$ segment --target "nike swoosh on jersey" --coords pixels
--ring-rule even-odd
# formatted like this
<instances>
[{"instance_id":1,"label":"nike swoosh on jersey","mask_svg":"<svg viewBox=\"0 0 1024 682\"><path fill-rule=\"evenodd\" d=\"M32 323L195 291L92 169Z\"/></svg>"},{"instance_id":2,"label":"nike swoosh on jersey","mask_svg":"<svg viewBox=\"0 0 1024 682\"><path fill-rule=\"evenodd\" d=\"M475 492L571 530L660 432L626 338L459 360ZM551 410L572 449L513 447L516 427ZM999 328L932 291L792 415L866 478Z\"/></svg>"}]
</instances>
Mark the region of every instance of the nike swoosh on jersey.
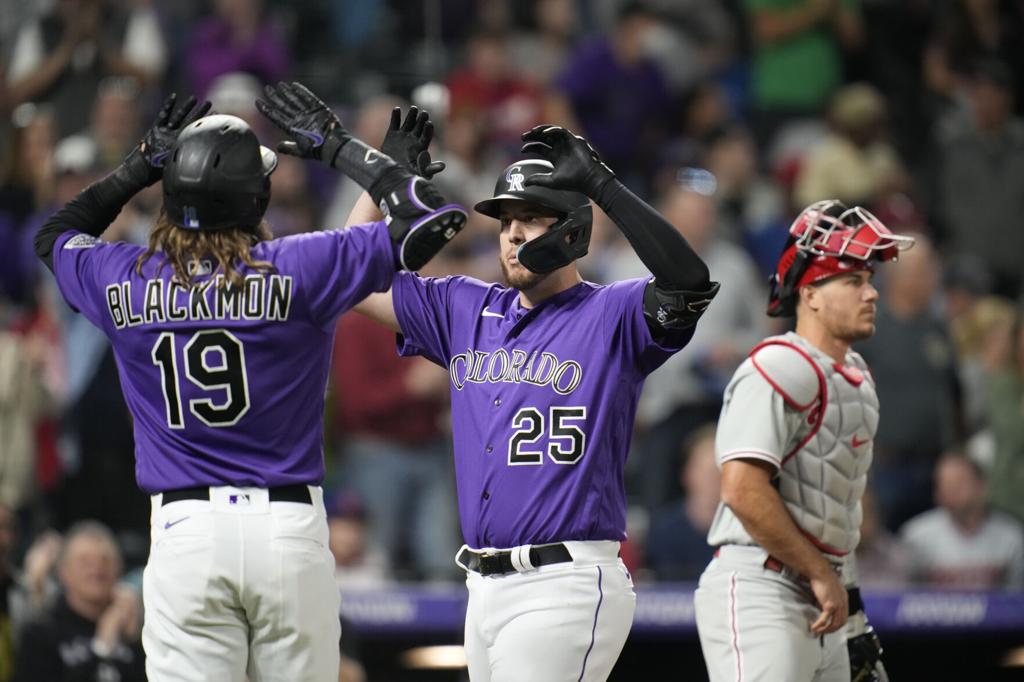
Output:
<instances>
[{"instance_id":1,"label":"nike swoosh on jersey","mask_svg":"<svg viewBox=\"0 0 1024 682\"><path fill-rule=\"evenodd\" d=\"M851 440L851 446L855 449L869 442L871 438L866 438L862 440L855 434Z\"/></svg>"},{"instance_id":2,"label":"nike swoosh on jersey","mask_svg":"<svg viewBox=\"0 0 1024 682\"><path fill-rule=\"evenodd\" d=\"M502 314L490 311L486 306L481 312L481 316L488 317L504 318L504 315Z\"/></svg>"},{"instance_id":3,"label":"nike swoosh on jersey","mask_svg":"<svg viewBox=\"0 0 1024 682\"><path fill-rule=\"evenodd\" d=\"M190 518L190 516L186 516L171 522L172 521L165 522L164 529L166 530Z\"/></svg>"}]
</instances>

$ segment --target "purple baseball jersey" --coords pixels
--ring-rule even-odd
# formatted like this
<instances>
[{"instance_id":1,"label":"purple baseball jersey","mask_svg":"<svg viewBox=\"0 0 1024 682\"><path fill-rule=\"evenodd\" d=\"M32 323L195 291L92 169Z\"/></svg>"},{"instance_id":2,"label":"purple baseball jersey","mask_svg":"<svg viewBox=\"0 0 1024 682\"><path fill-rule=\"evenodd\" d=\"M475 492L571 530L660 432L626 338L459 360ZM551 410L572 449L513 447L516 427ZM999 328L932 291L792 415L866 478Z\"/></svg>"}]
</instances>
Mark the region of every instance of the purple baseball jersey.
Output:
<instances>
[{"instance_id":1,"label":"purple baseball jersey","mask_svg":"<svg viewBox=\"0 0 1024 682\"><path fill-rule=\"evenodd\" d=\"M520 306L518 291L464 277L432 279L401 272L392 285L394 307L402 332L398 339L400 355L421 355L449 369L456 471L462 529L466 543L475 548L500 548L569 540L624 540L626 507L623 477L639 395L645 377L679 348L659 345L651 335L641 307L646 280L629 280L602 287L584 281L530 309Z\"/></svg>"},{"instance_id":2,"label":"purple baseball jersey","mask_svg":"<svg viewBox=\"0 0 1024 682\"><path fill-rule=\"evenodd\" d=\"M144 249L133 244L104 242L72 230L59 237L54 252L54 273L67 302L105 332L111 340L127 405L134 419L137 482L147 493L200 485L272 486L320 483L324 474L322 447L324 401L331 346L337 317L371 293L388 290L395 270L392 242L383 222L343 230L308 233L256 244L250 252L254 260L270 262L275 268L265 275L242 268L246 286L218 288L212 264L203 258L195 262L198 286L188 289L179 284L159 253L148 260L138 275L135 262Z\"/></svg>"}]
</instances>

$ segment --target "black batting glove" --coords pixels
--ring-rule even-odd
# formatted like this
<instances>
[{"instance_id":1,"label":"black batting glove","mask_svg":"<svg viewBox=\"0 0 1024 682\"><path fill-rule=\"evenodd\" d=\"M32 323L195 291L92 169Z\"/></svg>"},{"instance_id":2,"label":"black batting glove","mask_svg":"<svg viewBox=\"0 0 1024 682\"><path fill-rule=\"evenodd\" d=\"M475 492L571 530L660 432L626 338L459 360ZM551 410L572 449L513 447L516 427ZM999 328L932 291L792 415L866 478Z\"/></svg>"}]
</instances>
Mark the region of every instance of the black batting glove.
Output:
<instances>
[{"instance_id":1,"label":"black batting glove","mask_svg":"<svg viewBox=\"0 0 1024 682\"><path fill-rule=\"evenodd\" d=\"M195 97L191 96L180 106L175 108L177 97L173 92L165 101L154 123L144 135L139 145L130 152L123 164L124 173L135 183L147 188L161 179L166 158L171 152L181 131L187 126L207 114L211 106L210 102L206 101L198 105Z\"/></svg>"},{"instance_id":2,"label":"black batting glove","mask_svg":"<svg viewBox=\"0 0 1024 682\"><path fill-rule=\"evenodd\" d=\"M264 89L266 99L257 99L255 103L258 110L292 139L278 143L277 150L281 153L309 159L314 159L332 166L338 150L352 138L338 118L323 101L302 84L297 82L288 83L280 82L275 86L267 85Z\"/></svg>"},{"instance_id":3,"label":"black batting glove","mask_svg":"<svg viewBox=\"0 0 1024 682\"><path fill-rule=\"evenodd\" d=\"M533 153L552 163L554 168L551 173L535 174L528 177L523 184L581 192L595 201L605 184L614 178L614 174L601 160L598 154L585 139L560 126L540 125L523 134L522 139L525 143L520 150L524 153Z\"/></svg>"},{"instance_id":4,"label":"black batting glove","mask_svg":"<svg viewBox=\"0 0 1024 682\"><path fill-rule=\"evenodd\" d=\"M445 162L432 162L428 148L434 133L434 126L426 110L420 110L415 106L410 106L403 123L401 116L401 107L396 107L392 110L390 124L383 141L381 151L392 158L395 162L416 174L429 179L446 168Z\"/></svg>"}]
</instances>

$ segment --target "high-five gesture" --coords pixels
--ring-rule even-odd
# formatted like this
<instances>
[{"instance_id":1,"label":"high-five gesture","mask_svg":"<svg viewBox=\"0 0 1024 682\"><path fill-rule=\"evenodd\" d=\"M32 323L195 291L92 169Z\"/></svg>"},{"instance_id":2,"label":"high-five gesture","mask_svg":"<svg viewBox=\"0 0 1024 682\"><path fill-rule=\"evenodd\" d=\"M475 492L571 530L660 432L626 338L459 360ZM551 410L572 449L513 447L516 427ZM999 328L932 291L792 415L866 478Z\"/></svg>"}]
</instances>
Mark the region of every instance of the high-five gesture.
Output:
<instances>
[{"instance_id":1,"label":"high-five gesture","mask_svg":"<svg viewBox=\"0 0 1024 682\"><path fill-rule=\"evenodd\" d=\"M403 123L401 116L401 107L396 107L392 110L390 124L380 149L399 164L404 166L413 172L428 179L444 170L446 166L444 162L432 162L428 148L434 134L434 126L426 110L420 110L415 106L411 106Z\"/></svg>"},{"instance_id":2,"label":"high-five gesture","mask_svg":"<svg viewBox=\"0 0 1024 682\"><path fill-rule=\"evenodd\" d=\"M560 126L540 125L523 134L522 138L525 143L522 147L521 152L537 154L553 164L554 168L552 173L535 174L526 179L525 184L558 189L579 191L594 199L602 186L615 175L601 160L598 154L585 139Z\"/></svg>"},{"instance_id":3,"label":"high-five gesture","mask_svg":"<svg viewBox=\"0 0 1024 682\"><path fill-rule=\"evenodd\" d=\"M351 139L351 135L343 126L338 118L324 102L301 83L295 82L290 83L280 82L276 86L268 85L264 88L266 99L257 99L255 103L258 110L292 139L278 144L277 150L285 154L318 160L331 165L339 148Z\"/></svg>"},{"instance_id":4,"label":"high-five gesture","mask_svg":"<svg viewBox=\"0 0 1024 682\"><path fill-rule=\"evenodd\" d=\"M182 129L207 114L211 106L210 102L206 101L198 105L195 97L191 96L180 106L175 108L177 97L173 92L165 101L154 123L145 134L139 145L133 152L138 154L145 162L147 168L146 187L161 179L166 158L170 153Z\"/></svg>"}]
</instances>

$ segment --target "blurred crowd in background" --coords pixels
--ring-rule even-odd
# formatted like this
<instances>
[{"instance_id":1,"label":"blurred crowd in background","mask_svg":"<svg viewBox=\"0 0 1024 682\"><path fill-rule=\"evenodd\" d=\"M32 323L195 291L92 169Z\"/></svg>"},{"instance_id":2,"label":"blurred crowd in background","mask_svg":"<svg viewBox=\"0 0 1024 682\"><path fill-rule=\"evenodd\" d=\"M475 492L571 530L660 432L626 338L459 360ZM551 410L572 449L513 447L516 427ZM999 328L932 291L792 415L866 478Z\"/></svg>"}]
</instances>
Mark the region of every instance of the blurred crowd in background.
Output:
<instances>
[{"instance_id":1,"label":"blurred crowd in background","mask_svg":"<svg viewBox=\"0 0 1024 682\"><path fill-rule=\"evenodd\" d=\"M1017 0L424 0L180 0L0 0L0 680L6 680L4 642L41 629L39 615L63 609L114 632L138 627L119 576L131 581L148 552L149 499L135 486L132 429L109 344L101 332L65 306L31 249L34 232L56 208L121 162L170 90L210 99L216 111L244 117L270 147L278 138L252 105L263 83L299 79L327 99L353 134L374 145L382 140L393 106L428 108L438 130L431 152L448 167L435 181L450 199L469 206L490 195L501 168L518 156L520 133L541 122L561 124L587 137L622 181L661 210L703 257L722 287L689 346L650 377L643 395L628 470L631 533L622 555L639 580L695 580L710 558L705 536L719 496L713 434L725 382L759 338L785 330L766 317L767 281L793 216L809 202L832 197L867 207L894 231L915 233L918 245L876 279L881 292L877 335L857 347L872 368L882 408L859 552L865 589L915 584L960 589L1021 589L1024 578L1024 120L1024 3ZM461 543L455 510L445 371L421 359L398 359L390 332L350 313L338 323L325 440L331 537L340 587L355 589L402 581L455 581L460 576L451 558ZM342 227L360 191L353 182L319 166L281 155L267 218L276 236ZM498 281L497 222L473 213L467 228L422 274L466 274ZM592 246L580 265L586 278L599 283L645 275L644 267L610 221L596 209ZM160 184L136 196L103 237L144 243L161 207Z\"/></svg>"}]
</instances>

